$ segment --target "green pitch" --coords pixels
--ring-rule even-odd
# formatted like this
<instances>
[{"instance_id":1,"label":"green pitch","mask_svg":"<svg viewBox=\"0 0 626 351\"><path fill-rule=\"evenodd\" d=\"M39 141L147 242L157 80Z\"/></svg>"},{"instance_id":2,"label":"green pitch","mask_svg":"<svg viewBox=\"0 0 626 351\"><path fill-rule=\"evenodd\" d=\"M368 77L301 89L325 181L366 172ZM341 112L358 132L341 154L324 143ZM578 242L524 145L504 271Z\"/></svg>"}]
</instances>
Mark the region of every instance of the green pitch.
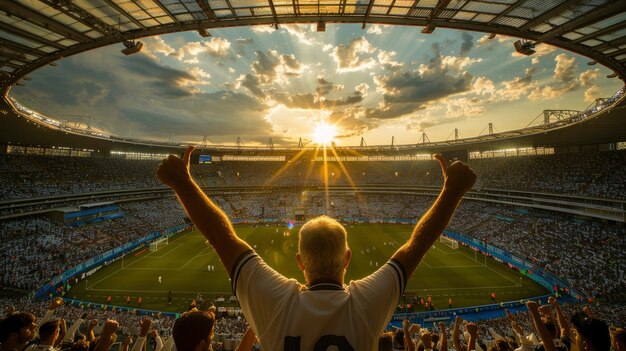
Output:
<instances>
[{"instance_id":1,"label":"green pitch","mask_svg":"<svg viewBox=\"0 0 626 351\"><path fill-rule=\"evenodd\" d=\"M67 296L97 303L106 303L106 296L112 295L112 305L138 307L137 299L140 295L144 299L141 308L177 312L186 310L191 300L199 293L209 300L221 295L227 299L232 295L229 278L214 250L199 232L193 231L170 238L168 244L154 252L146 251L137 255L131 254L102 269L70 290ZM498 301L512 301L548 293L544 288L504 265L466 248L452 249L438 242L429 251L407 284L406 295L431 296L438 309L448 308L448 298L453 298L453 307L472 306L492 303L489 296L491 292L496 292ZM347 227L349 235L349 244L353 253L345 282L361 278L371 273L386 262L400 245L406 241L412 230L412 226L406 225L372 224L360 224ZM237 226L238 235L247 241L268 264L284 275L304 282L303 274L297 267L294 257L297 251L297 227L289 231L284 227L261 227ZM173 298L172 305L168 305L168 293L171 289ZM209 271L208 266L215 266L215 271ZM131 297L131 304L126 303L127 296ZM160 275L163 282L157 282Z\"/></svg>"}]
</instances>

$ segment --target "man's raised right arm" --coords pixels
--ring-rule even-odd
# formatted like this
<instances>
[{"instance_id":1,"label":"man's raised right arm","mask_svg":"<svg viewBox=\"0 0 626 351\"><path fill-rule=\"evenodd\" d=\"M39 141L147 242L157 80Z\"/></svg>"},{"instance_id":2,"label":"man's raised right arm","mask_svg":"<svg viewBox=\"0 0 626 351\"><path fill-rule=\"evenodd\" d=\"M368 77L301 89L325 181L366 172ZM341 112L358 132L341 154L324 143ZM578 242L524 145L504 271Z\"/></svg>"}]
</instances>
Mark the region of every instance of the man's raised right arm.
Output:
<instances>
[{"instance_id":1,"label":"man's raised right arm","mask_svg":"<svg viewBox=\"0 0 626 351\"><path fill-rule=\"evenodd\" d=\"M230 221L226 215L217 205L212 202L192 178L189 172L189 160L194 147L189 145L182 159L172 155L162 161L157 171L157 177L160 181L174 190L192 221L214 248L230 275L235 262L244 251L251 250L249 245L238 237Z\"/></svg>"},{"instance_id":2,"label":"man's raised right arm","mask_svg":"<svg viewBox=\"0 0 626 351\"><path fill-rule=\"evenodd\" d=\"M472 187L476 179L476 175L473 172L467 165L457 161L449 165L447 161L440 155L435 155L441 166L444 179L444 185L438 197L432 206L422 217L415 227L411 236L407 242L395 252L392 258L400 262L403 266L406 272L406 278L408 279L416 268L423 257L444 230L465 193Z\"/></svg>"}]
</instances>

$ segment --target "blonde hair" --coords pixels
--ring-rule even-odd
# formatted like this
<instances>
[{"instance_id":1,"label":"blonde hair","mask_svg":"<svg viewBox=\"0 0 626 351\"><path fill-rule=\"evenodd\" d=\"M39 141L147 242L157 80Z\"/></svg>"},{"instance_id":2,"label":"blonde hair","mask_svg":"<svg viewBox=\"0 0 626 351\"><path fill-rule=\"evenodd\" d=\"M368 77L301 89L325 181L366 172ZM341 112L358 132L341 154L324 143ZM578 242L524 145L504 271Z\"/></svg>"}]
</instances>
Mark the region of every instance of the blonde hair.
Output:
<instances>
[{"instance_id":1,"label":"blonde hair","mask_svg":"<svg viewBox=\"0 0 626 351\"><path fill-rule=\"evenodd\" d=\"M299 234L299 244L298 248L301 258L302 263L305 268L305 276L310 284L319 280L338 280L343 281L344 273L344 265L348 249L347 237L347 233L344 227L337 221L327 216L320 216L310 220L301 227Z\"/></svg>"}]
</instances>

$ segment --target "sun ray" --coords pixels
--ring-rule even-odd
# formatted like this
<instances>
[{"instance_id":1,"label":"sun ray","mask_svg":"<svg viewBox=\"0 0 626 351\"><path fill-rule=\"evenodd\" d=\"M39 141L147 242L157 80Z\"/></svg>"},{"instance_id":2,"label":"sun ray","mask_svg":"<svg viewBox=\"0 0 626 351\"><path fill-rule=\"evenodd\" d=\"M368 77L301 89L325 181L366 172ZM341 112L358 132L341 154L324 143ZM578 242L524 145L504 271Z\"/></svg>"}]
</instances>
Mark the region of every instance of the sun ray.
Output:
<instances>
[{"instance_id":1,"label":"sun ray","mask_svg":"<svg viewBox=\"0 0 626 351\"><path fill-rule=\"evenodd\" d=\"M287 170L290 166L294 165L297 160L305 154L309 150L305 148L304 148L298 152L290 161L291 162L285 162L285 163L278 171L273 174L271 178L264 183L264 187L265 186L273 185L272 184L277 177L278 177Z\"/></svg>"}]
</instances>

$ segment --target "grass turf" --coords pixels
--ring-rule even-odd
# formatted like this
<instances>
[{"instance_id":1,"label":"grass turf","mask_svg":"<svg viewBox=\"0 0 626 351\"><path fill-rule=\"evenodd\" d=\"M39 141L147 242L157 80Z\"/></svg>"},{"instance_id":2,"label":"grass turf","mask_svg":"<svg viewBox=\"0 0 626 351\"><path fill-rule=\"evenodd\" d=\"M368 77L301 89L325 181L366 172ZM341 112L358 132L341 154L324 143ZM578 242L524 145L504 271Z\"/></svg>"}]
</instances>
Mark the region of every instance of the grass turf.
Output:
<instances>
[{"instance_id":1,"label":"grass turf","mask_svg":"<svg viewBox=\"0 0 626 351\"><path fill-rule=\"evenodd\" d=\"M132 254L105 267L72 288L66 296L96 303L106 303L106 296L111 295L113 305L138 308L137 299L140 295L144 299L141 308L154 310L179 312L187 309L191 300L199 293L211 301L217 295L228 297L232 294L228 275L212 247L205 243L204 237L196 231L179 234L169 239L169 244L154 252L146 251L138 255ZM464 247L454 250L438 242L429 251L407 284L406 295L432 296L434 304L440 309L448 308L448 297L454 300L453 307L480 305L492 303L489 294L495 291L498 301L511 301L546 294L546 289L504 265ZM356 224L347 227L349 242L353 255L347 272L346 281L358 279L370 274L387 261L399 246L407 240L412 230L412 226L385 224ZM264 227L238 226L236 230L239 236L246 240L268 264L284 275L305 282L302 273L297 267L294 256L297 251L297 228L292 229L289 236L284 235L285 227ZM167 305L168 293L171 289L173 297L172 305ZM215 266L215 271L208 271L208 265ZM131 296L131 304L127 304L126 297ZM163 283L157 282L160 275Z\"/></svg>"}]
</instances>

